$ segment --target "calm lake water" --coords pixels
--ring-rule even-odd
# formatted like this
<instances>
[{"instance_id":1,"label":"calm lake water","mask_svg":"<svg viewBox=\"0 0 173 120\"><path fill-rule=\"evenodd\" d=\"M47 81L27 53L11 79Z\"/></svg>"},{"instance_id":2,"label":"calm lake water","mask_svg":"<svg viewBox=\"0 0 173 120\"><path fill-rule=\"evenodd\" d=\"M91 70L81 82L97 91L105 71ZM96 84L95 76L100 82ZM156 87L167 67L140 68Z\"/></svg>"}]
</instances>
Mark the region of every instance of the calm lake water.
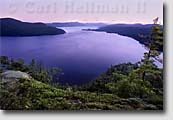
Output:
<instances>
[{"instance_id":1,"label":"calm lake water","mask_svg":"<svg viewBox=\"0 0 173 120\"><path fill-rule=\"evenodd\" d=\"M50 67L55 66L61 68L64 73L59 81L60 83L65 84L65 83L72 84L82 84L94 79L99 75L107 70L111 65L115 65L121 63L131 62L134 63L138 61L143 57L143 53L146 51L144 47L135 40L131 38L114 34L101 32L87 31L82 31L83 28L75 27L70 28L61 28L68 32L62 35L47 36L27 37L1 37L1 50L0 55L5 55L11 58L15 58L16 59L20 58L24 59L28 64L33 58L41 62L46 66Z\"/></svg>"}]
</instances>

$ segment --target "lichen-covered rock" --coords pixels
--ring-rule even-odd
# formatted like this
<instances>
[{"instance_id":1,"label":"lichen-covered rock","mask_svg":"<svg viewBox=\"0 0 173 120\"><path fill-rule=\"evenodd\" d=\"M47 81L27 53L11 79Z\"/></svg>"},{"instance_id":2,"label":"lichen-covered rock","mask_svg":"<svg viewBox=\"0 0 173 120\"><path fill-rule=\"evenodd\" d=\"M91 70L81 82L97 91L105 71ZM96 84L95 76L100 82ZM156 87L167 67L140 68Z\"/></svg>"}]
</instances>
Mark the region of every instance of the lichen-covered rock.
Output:
<instances>
[{"instance_id":1,"label":"lichen-covered rock","mask_svg":"<svg viewBox=\"0 0 173 120\"><path fill-rule=\"evenodd\" d=\"M9 82L20 79L21 78L30 79L31 77L29 74L19 71L7 70L9 71L6 71L0 74L0 76L1 80L5 82Z\"/></svg>"}]
</instances>

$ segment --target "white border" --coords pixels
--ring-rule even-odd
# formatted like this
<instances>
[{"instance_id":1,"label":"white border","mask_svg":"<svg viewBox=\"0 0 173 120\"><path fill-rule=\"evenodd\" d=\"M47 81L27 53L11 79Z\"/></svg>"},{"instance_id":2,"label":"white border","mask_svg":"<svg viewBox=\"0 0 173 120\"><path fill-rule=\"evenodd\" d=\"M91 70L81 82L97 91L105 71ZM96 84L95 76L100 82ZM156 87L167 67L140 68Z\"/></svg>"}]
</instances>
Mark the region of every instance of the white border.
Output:
<instances>
[{"instance_id":1,"label":"white border","mask_svg":"<svg viewBox=\"0 0 173 120\"><path fill-rule=\"evenodd\" d=\"M121 120L169 120L173 119L173 12L173 5L173 1L171 0L162 0L164 1L165 13L165 19L164 23L165 27L165 66L165 79L166 83L165 88L166 92L165 99L165 112L154 112L156 113L150 112L152 113L144 112L128 112L130 113L124 112L110 112L112 113L106 112L107 113L101 112L102 113L97 112L95 113L91 112L87 113L83 112L47 112L38 112L34 111L29 113L23 112L12 113L1 111L0 112L0 119L3 120L35 120L33 119L42 120L48 120L46 119L55 120L68 120L66 119L75 120L92 120L90 119L99 120L116 120L114 119Z\"/></svg>"}]
</instances>

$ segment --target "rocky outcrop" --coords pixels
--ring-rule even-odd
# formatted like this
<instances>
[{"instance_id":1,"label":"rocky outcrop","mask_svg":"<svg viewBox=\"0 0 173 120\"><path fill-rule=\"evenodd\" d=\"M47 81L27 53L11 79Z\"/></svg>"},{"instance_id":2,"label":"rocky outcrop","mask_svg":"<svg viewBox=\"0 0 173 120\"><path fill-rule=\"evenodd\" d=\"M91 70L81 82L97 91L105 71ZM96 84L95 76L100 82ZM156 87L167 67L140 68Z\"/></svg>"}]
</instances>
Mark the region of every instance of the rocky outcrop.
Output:
<instances>
[{"instance_id":1,"label":"rocky outcrop","mask_svg":"<svg viewBox=\"0 0 173 120\"><path fill-rule=\"evenodd\" d=\"M21 78L30 79L31 77L29 74L19 71L7 70L9 71L6 71L0 74L0 76L1 80L5 82L9 82L17 80Z\"/></svg>"}]
</instances>

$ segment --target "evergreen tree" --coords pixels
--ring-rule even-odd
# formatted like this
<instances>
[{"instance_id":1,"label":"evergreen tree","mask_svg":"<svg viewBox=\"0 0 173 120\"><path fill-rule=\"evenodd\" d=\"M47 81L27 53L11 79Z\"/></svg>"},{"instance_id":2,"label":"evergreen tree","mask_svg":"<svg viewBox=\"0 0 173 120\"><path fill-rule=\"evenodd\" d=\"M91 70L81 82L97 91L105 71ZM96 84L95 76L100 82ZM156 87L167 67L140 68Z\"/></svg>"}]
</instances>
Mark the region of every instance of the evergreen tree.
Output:
<instances>
[{"instance_id":1,"label":"evergreen tree","mask_svg":"<svg viewBox=\"0 0 173 120\"><path fill-rule=\"evenodd\" d=\"M141 60L139 70L138 68L138 73L142 73L141 77L142 77L143 80L145 80L146 72L150 71L151 73L151 70L158 68L157 67L154 63L155 59L156 60L162 63L163 62L159 57L159 56L161 53L160 49L163 49L163 32L160 27L159 25L153 25L152 29L151 30L151 34L148 36L147 37L149 38L149 42L146 43L146 50L147 48L148 52L144 53L144 58Z\"/></svg>"}]
</instances>

